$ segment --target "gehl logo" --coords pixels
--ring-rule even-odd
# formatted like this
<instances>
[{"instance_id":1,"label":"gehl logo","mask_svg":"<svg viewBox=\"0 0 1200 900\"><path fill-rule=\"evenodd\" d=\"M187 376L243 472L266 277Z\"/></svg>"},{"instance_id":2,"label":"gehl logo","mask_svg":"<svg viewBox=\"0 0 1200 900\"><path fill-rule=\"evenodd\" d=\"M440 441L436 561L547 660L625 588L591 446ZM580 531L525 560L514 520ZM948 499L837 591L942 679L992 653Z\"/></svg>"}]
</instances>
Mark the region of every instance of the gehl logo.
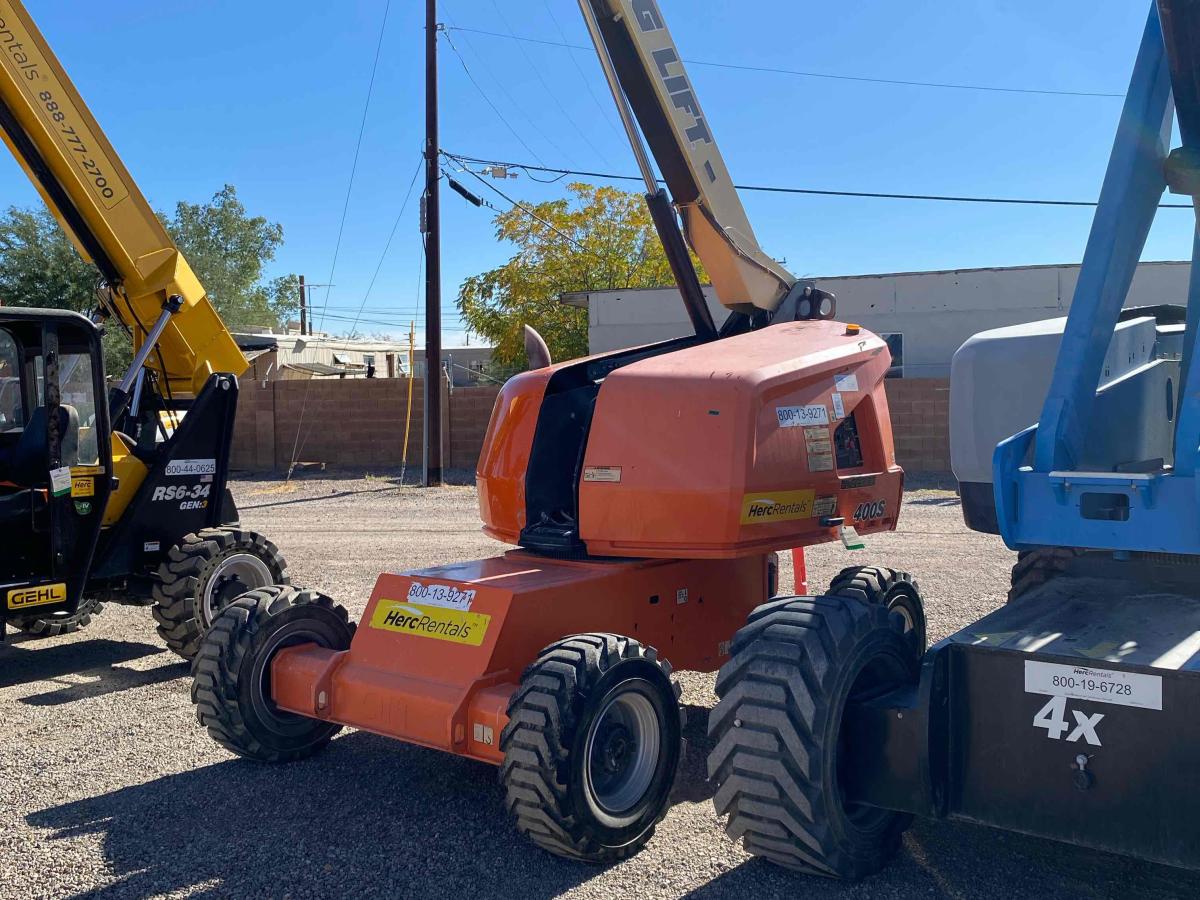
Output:
<instances>
[{"instance_id":1,"label":"gehl logo","mask_svg":"<svg viewBox=\"0 0 1200 900\"><path fill-rule=\"evenodd\" d=\"M66 585L62 583L14 589L8 592L7 605L10 610L17 610L35 606L47 605L66 601L67 597Z\"/></svg>"},{"instance_id":2,"label":"gehl logo","mask_svg":"<svg viewBox=\"0 0 1200 900\"><path fill-rule=\"evenodd\" d=\"M702 114L691 85L684 71L677 52L672 45L652 51L651 55L663 84L674 106L691 117L693 124L685 128L685 135L693 144L701 141L710 145L713 139ZM632 0L632 7L641 31L645 33L666 30L663 18L654 0Z\"/></svg>"}]
</instances>

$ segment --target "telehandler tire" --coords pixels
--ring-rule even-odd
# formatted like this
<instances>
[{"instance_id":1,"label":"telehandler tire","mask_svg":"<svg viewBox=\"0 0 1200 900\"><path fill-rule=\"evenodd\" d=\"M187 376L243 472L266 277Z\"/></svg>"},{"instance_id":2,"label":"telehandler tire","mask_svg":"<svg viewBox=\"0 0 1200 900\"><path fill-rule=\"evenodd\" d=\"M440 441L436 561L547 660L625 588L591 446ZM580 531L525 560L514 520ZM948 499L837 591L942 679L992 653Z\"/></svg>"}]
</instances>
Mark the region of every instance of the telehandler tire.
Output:
<instances>
[{"instance_id":1,"label":"telehandler tire","mask_svg":"<svg viewBox=\"0 0 1200 900\"><path fill-rule=\"evenodd\" d=\"M708 774L718 787L713 800L717 813L729 817L725 828L732 839L742 838L747 852L802 872L849 879L858 879L879 870L895 852L912 816L845 801L838 767L845 750L840 728L847 701L915 682L920 664L910 641L900 631L900 620L881 606L842 596L780 598L757 608L732 640L732 657L721 669L715 686L720 701L710 716L709 735L714 745L708 760Z\"/></svg>"},{"instance_id":2,"label":"telehandler tire","mask_svg":"<svg viewBox=\"0 0 1200 900\"><path fill-rule=\"evenodd\" d=\"M276 546L260 534L231 527L222 527L203 530L186 536L169 551L167 560L160 565L153 591L153 615L157 623L157 631L169 648L187 660L195 658L202 637L221 610L239 596L262 587L288 584L287 564Z\"/></svg>"},{"instance_id":3,"label":"telehandler tire","mask_svg":"<svg viewBox=\"0 0 1200 900\"><path fill-rule=\"evenodd\" d=\"M278 710L272 701L270 685L271 663L278 650L308 641L338 651L348 649L355 630L346 610L322 593L278 584L247 593L223 609L202 639L194 664L191 694L199 722L218 743L240 756L264 762L286 762L308 757L323 748L340 729L341 725Z\"/></svg>"},{"instance_id":4,"label":"telehandler tire","mask_svg":"<svg viewBox=\"0 0 1200 900\"><path fill-rule=\"evenodd\" d=\"M506 805L519 831L552 854L590 862L607 862L628 857L646 843L665 814L682 751L683 712L679 704L680 688L672 678L670 665L653 649L627 637L610 634L583 634L565 638L545 648L525 673L508 706L509 721L500 738L505 757L499 774L506 791Z\"/></svg>"},{"instance_id":5,"label":"telehandler tire","mask_svg":"<svg viewBox=\"0 0 1200 900\"><path fill-rule=\"evenodd\" d=\"M922 596L917 581L909 573L882 567L861 566L844 568L833 580L828 591L829 595L847 596L869 603L882 605L891 612L898 614L904 622L904 632L912 642L919 656L923 655L927 646L927 628Z\"/></svg>"},{"instance_id":6,"label":"telehandler tire","mask_svg":"<svg viewBox=\"0 0 1200 900\"><path fill-rule=\"evenodd\" d=\"M72 633L89 625L93 617L102 611L103 606L99 599L92 597L85 597L80 602L76 611L72 613L54 613L10 619L8 623L22 632L32 637L55 637Z\"/></svg>"}]
</instances>

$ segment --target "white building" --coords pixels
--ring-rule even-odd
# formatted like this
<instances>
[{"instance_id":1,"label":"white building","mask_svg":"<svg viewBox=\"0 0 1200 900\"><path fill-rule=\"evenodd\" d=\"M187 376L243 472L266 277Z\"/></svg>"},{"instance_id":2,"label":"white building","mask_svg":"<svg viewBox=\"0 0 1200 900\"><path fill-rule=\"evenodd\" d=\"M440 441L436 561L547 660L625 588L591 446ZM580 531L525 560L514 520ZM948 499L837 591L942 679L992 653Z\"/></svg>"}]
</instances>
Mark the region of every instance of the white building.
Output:
<instances>
[{"instance_id":1,"label":"white building","mask_svg":"<svg viewBox=\"0 0 1200 900\"><path fill-rule=\"evenodd\" d=\"M282 332L263 329L259 331L234 333L234 338L251 364L250 377L262 381L320 378L400 378L409 376L410 369L416 378L424 378L426 370L424 348L418 344L411 360L409 342L334 337L323 333L303 335L296 329L290 328ZM492 354L492 347L442 347L443 367L456 387L490 382L487 370Z\"/></svg>"},{"instance_id":2,"label":"white building","mask_svg":"<svg viewBox=\"0 0 1200 900\"><path fill-rule=\"evenodd\" d=\"M951 356L968 337L983 330L1064 315L1069 308L1080 267L1072 264L815 278L814 284L837 295L837 319L857 323L888 338L898 375L911 378L948 378ZM589 310L589 348L593 354L686 335L692 331L676 288L583 292L563 295L562 302ZM1140 263L1126 306L1187 303L1190 263L1169 261ZM718 324L727 314L707 287L708 302Z\"/></svg>"}]
</instances>

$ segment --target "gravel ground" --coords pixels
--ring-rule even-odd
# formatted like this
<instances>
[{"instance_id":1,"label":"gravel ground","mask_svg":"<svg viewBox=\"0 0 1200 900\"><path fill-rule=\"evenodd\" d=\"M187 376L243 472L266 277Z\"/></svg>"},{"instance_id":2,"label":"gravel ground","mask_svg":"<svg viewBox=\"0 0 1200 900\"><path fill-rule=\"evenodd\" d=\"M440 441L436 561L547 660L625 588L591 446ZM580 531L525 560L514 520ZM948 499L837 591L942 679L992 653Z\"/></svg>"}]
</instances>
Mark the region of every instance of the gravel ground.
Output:
<instances>
[{"instance_id":1,"label":"gravel ground","mask_svg":"<svg viewBox=\"0 0 1200 900\"><path fill-rule=\"evenodd\" d=\"M901 854L886 871L855 886L802 877L750 858L726 838L712 809L704 773L706 713L714 702L713 677L684 673L690 752L677 783L672 809L645 850L620 865L597 868L556 859L523 842L506 824L494 768L357 732L343 733L324 754L291 766L269 767L231 758L196 726L188 696L187 667L159 645L147 610L111 606L81 635L38 642L18 638L0 649L0 888L1 897L291 896L690 898L803 896L876 897L1178 897L1200 895L1200 875L962 824L918 822L906 837ZM244 481L234 486L246 524L271 536L288 556L294 581L330 593L360 616L376 573L493 554L501 548L477 529L474 490L463 486L427 492L370 476L305 480L284 493L274 481ZM1001 604L1013 558L997 539L965 531L954 493L928 480L908 493L899 533L869 538L867 552L851 556L835 546L809 552L809 583L823 586L842 565L861 559L912 571L925 590L931 640L938 639Z\"/></svg>"}]
</instances>

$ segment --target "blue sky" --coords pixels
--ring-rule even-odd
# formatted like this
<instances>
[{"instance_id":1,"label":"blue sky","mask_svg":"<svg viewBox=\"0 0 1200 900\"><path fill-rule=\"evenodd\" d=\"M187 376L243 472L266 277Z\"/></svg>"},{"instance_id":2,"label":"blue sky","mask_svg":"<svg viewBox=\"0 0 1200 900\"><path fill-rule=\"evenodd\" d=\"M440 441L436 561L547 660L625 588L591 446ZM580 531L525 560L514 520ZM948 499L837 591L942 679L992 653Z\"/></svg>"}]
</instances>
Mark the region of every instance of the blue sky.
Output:
<instances>
[{"instance_id":1,"label":"blue sky","mask_svg":"<svg viewBox=\"0 0 1200 900\"><path fill-rule=\"evenodd\" d=\"M179 199L201 201L229 181L250 210L284 224L286 243L271 273L302 272L315 284L328 281L366 90L386 0L345 0L337 4L233 0L110 0L82 11L76 4L27 0L28 6L151 202L164 209ZM875 84L691 66L689 72L736 181L847 190L1093 199L1097 195L1121 104L1118 98L1057 96ZM854 76L1122 94L1126 86L1149 4L1127 0L1012 0L797 2L793 0L659 0L684 57ZM801 276L1078 261L1091 223L1089 210L747 194L743 198L762 245ZM626 173L636 172L592 53L452 30L449 35L483 91L512 127L500 120L442 40L442 147L466 155ZM362 316L364 330L399 333L418 307L417 187L386 258L382 252L418 163L423 127L422 2L393 0L325 325L335 331L355 316L381 257L383 264ZM587 41L575 0L441 0L441 19L454 26L581 44ZM444 190L443 282L449 343L462 343L451 302L463 277L504 262L511 251L494 242L490 215ZM1190 213L1163 211L1145 252L1146 259L1185 258L1190 251ZM30 206L38 201L15 164L0 160L0 195L5 203ZM501 185L513 197L532 202L558 195L563 188L522 177Z\"/></svg>"}]
</instances>

